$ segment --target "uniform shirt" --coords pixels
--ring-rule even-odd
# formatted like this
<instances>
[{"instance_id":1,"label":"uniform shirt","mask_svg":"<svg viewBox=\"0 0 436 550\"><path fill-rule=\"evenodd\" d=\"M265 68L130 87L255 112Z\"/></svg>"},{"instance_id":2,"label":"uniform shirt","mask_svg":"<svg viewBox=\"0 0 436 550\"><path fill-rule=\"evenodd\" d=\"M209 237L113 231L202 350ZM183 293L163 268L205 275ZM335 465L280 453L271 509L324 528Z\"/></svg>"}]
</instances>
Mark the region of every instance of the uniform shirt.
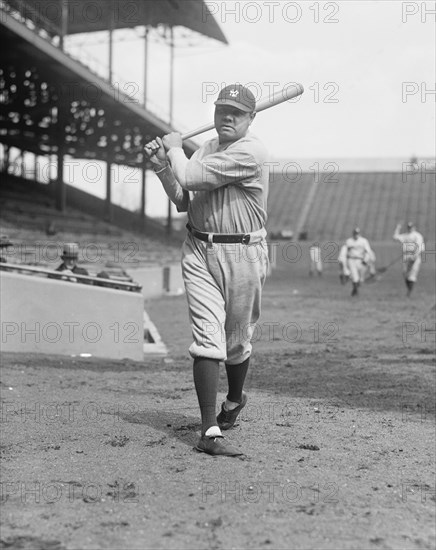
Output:
<instances>
[{"instance_id":1,"label":"uniform shirt","mask_svg":"<svg viewBox=\"0 0 436 550\"><path fill-rule=\"evenodd\" d=\"M421 252L424 252L425 248L423 236L418 232L414 230L408 233L400 234L397 229L394 234L393 238L401 242L403 246L403 261L414 260L418 258Z\"/></svg>"},{"instance_id":2,"label":"uniform shirt","mask_svg":"<svg viewBox=\"0 0 436 550\"><path fill-rule=\"evenodd\" d=\"M360 259L364 261L367 261L371 254L371 249L368 240L365 238L360 236L356 240L353 236L347 239L345 245L347 249L347 259Z\"/></svg>"},{"instance_id":3,"label":"uniform shirt","mask_svg":"<svg viewBox=\"0 0 436 550\"><path fill-rule=\"evenodd\" d=\"M247 135L233 143L219 144L218 138L209 140L195 152L189 161L181 148L170 148L168 155L171 165L158 175L167 191L171 188L169 195L180 211L187 211L189 222L195 229L206 232L227 233L247 233L256 231L264 227L267 219L266 202L268 191L268 172L265 168L267 153L265 148L258 138L248 132Z\"/></svg>"}]
</instances>

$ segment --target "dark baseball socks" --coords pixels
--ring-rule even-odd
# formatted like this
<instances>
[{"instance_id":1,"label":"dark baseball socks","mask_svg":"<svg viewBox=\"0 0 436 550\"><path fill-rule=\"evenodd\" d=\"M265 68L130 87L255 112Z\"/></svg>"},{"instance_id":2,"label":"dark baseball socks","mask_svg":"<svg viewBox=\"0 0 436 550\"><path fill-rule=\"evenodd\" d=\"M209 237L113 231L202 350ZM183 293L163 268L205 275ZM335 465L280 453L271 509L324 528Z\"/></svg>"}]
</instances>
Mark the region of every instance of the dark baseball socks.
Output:
<instances>
[{"instance_id":1,"label":"dark baseball socks","mask_svg":"<svg viewBox=\"0 0 436 550\"><path fill-rule=\"evenodd\" d=\"M212 359L201 357L194 358L193 371L194 382L201 413L201 420L202 424L201 435L207 435L212 437L221 436L221 431L217 425L216 414L216 401L218 389L219 375L219 361Z\"/></svg>"},{"instance_id":2,"label":"dark baseball socks","mask_svg":"<svg viewBox=\"0 0 436 550\"><path fill-rule=\"evenodd\" d=\"M221 431L217 425L216 414L216 400L218 391L219 373L219 361L212 359L201 357L194 358L193 369L194 382L201 413L201 423L202 421L201 436L206 435L212 437L218 437L222 435ZM226 365L226 370L229 389L224 407L227 411L232 410L241 404L242 396L242 392L249 364L249 357L244 362L236 365Z\"/></svg>"},{"instance_id":3,"label":"dark baseball socks","mask_svg":"<svg viewBox=\"0 0 436 550\"><path fill-rule=\"evenodd\" d=\"M229 388L225 404L224 405L225 410L229 411L234 409L241 404L242 396L242 392L245 380L249 365L249 357L243 362L236 365L230 365L226 364L226 370L228 382L228 388Z\"/></svg>"}]
</instances>

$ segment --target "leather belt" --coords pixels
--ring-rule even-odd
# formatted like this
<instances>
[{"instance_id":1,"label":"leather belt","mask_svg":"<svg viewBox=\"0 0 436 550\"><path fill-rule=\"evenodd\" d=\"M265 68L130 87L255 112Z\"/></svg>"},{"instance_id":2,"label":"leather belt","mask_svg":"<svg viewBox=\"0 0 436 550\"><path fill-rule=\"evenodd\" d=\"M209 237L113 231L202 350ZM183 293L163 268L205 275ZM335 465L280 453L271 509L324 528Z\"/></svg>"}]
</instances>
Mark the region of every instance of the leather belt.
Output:
<instances>
[{"instance_id":1,"label":"leather belt","mask_svg":"<svg viewBox=\"0 0 436 550\"><path fill-rule=\"evenodd\" d=\"M249 244L251 238L250 234L246 234L238 233L234 234L212 233L202 232L195 229L188 223L186 227L191 234L196 238L205 242L216 243L233 244L231 243Z\"/></svg>"}]
</instances>

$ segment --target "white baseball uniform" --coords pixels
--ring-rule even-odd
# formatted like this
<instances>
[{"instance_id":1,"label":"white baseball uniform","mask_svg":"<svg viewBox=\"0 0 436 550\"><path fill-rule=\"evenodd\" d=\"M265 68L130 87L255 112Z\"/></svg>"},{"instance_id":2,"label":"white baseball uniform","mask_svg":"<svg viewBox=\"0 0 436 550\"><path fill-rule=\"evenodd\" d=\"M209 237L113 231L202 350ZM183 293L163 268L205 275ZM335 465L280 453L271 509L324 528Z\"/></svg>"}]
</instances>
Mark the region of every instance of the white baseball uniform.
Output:
<instances>
[{"instance_id":1,"label":"white baseball uniform","mask_svg":"<svg viewBox=\"0 0 436 550\"><path fill-rule=\"evenodd\" d=\"M351 237L346 240L345 244L346 248L347 266L350 274L350 278L353 283L363 282L366 268L366 264L371 254L371 249L367 239L359 235L357 238Z\"/></svg>"},{"instance_id":2,"label":"white baseball uniform","mask_svg":"<svg viewBox=\"0 0 436 550\"><path fill-rule=\"evenodd\" d=\"M205 242L188 233L182 249L182 269L187 296L193 341L189 349L191 356L222 360L229 364L240 364L250 356L252 347L250 342L260 314L261 292L268 270L268 255L266 241L266 202L268 190L268 172L264 169L267 154L263 144L250 132L236 142L219 144L218 138L211 139L198 149L188 161L181 148L171 148L167 154L171 165L157 172L169 197L176 205L179 211L187 211L189 224L193 229L209 234L209 242ZM225 244L212 242L212 233L219 234L250 234L250 244L235 243Z\"/></svg>"},{"instance_id":3,"label":"white baseball uniform","mask_svg":"<svg viewBox=\"0 0 436 550\"><path fill-rule=\"evenodd\" d=\"M348 277L350 276L350 272L347 265L347 248L345 244L341 246L338 257L338 262L340 266L340 271L343 276Z\"/></svg>"},{"instance_id":4,"label":"white baseball uniform","mask_svg":"<svg viewBox=\"0 0 436 550\"><path fill-rule=\"evenodd\" d=\"M310 263L310 269L309 271L311 275L315 270L319 274L321 274L323 269L322 259L321 254L321 247L317 244L312 244L309 249Z\"/></svg>"},{"instance_id":5,"label":"white baseball uniform","mask_svg":"<svg viewBox=\"0 0 436 550\"><path fill-rule=\"evenodd\" d=\"M421 264L421 255L425 250L425 246L423 236L418 231L414 230L407 233L399 234L399 227L397 227L393 236L394 239L402 243L403 255L403 274L406 281L416 282Z\"/></svg>"},{"instance_id":6,"label":"white baseball uniform","mask_svg":"<svg viewBox=\"0 0 436 550\"><path fill-rule=\"evenodd\" d=\"M367 260L367 268L365 271L365 276L369 274L372 277L376 275L376 266L375 268L376 260L376 256L372 248L371 247Z\"/></svg>"}]
</instances>

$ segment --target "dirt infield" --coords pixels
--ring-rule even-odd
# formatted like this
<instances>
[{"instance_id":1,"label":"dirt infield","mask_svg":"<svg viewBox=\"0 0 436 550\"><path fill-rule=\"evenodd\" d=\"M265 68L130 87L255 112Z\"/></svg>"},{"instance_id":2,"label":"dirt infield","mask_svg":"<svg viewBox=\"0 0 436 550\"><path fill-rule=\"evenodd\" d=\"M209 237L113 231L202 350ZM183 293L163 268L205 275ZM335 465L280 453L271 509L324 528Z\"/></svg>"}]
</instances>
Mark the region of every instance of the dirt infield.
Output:
<instances>
[{"instance_id":1,"label":"dirt infield","mask_svg":"<svg viewBox=\"0 0 436 550\"><path fill-rule=\"evenodd\" d=\"M351 299L349 286L340 286L336 265L328 266L322 278L308 278L306 264L291 265L283 262L266 282L262 315L255 332L254 355L247 382L249 401L238 426L227 434L229 439L247 453L243 459L213 458L192 450L198 436L199 418L187 349L190 341L185 297L168 297L148 302L147 309L169 350L168 357L148 357L141 363L50 356L2 355L2 390L1 548L52 550L75 549L314 549L435 549L435 355L434 262L425 264L412 299L406 299L399 265L392 266L379 281L364 286L358 299ZM220 389L226 388L223 368Z\"/></svg>"}]
</instances>

